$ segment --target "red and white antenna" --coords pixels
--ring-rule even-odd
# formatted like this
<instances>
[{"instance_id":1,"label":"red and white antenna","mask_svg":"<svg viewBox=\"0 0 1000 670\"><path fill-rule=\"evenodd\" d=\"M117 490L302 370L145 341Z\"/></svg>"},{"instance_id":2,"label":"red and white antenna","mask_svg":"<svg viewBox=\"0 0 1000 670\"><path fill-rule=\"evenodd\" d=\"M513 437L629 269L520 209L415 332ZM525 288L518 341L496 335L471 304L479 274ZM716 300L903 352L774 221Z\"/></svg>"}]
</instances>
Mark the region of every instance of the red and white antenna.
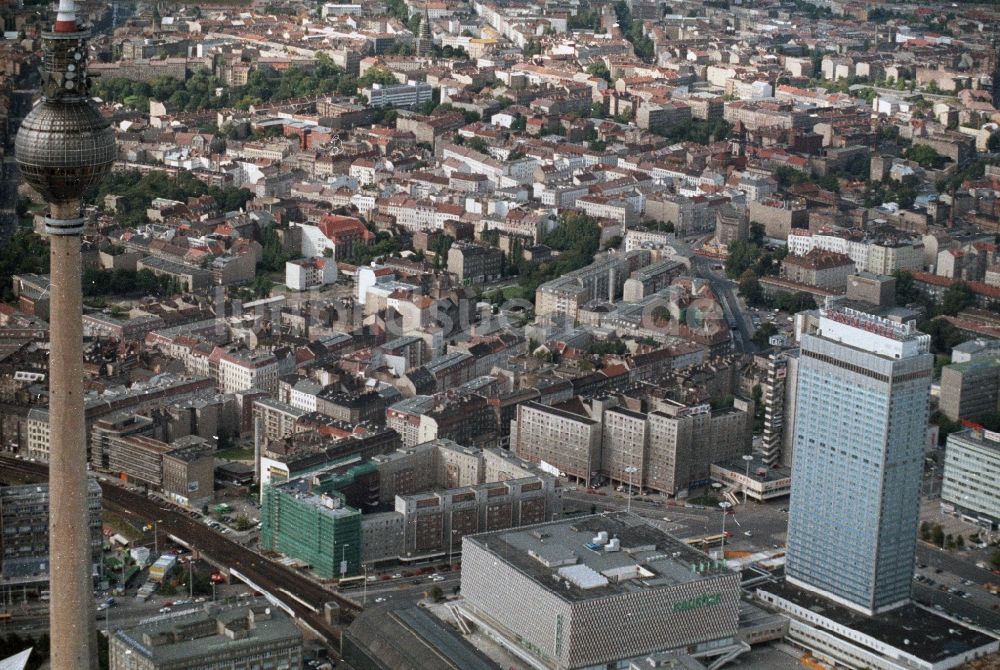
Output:
<instances>
[{"instance_id":1,"label":"red and white antenna","mask_svg":"<svg viewBox=\"0 0 1000 670\"><path fill-rule=\"evenodd\" d=\"M76 11L74 0L60 0L57 12L57 15L53 31L59 33L68 33L77 31Z\"/></svg>"}]
</instances>

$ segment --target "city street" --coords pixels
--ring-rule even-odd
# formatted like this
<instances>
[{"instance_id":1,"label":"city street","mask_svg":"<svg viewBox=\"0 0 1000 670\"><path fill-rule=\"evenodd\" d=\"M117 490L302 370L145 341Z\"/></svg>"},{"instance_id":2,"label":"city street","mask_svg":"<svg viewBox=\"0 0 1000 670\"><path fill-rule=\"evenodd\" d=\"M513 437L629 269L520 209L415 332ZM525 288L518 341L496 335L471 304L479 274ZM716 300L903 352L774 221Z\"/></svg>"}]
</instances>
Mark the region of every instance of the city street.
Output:
<instances>
[{"instance_id":1,"label":"city street","mask_svg":"<svg viewBox=\"0 0 1000 670\"><path fill-rule=\"evenodd\" d=\"M691 259L692 264L691 271L693 275L707 279L711 284L713 289L720 301L727 321L736 328L737 345L740 350L747 353L753 353L758 349L751 339L755 331L753 324L749 321L742 309L740 300L734 290L735 283L728 279L722 271L713 270L713 265L718 264L719 260L695 255Z\"/></svg>"}]
</instances>

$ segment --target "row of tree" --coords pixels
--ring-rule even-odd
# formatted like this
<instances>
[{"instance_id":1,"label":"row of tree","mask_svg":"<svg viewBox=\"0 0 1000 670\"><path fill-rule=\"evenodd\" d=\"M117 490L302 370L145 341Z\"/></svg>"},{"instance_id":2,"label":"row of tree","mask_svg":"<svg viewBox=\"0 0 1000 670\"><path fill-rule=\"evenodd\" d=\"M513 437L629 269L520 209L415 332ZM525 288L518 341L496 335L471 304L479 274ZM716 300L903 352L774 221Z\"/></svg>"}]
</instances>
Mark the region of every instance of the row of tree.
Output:
<instances>
[{"instance_id":1,"label":"row of tree","mask_svg":"<svg viewBox=\"0 0 1000 670\"><path fill-rule=\"evenodd\" d=\"M164 297L182 293L182 287L176 279L165 275L158 276L148 269L144 269L136 271L122 268L113 270L105 270L89 268L83 272L83 293L84 297L119 296L157 296Z\"/></svg>"},{"instance_id":2,"label":"row of tree","mask_svg":"<svg viewBox=\"0 0 1000 670\"><path fill-rule=\"evenodd\" d=\"M101 78L94 87L94 95L108 102L116 102L141 111L147 110L150 99L165 102L181 110L189 112L235 107L245 109L253 105L290 99L330 94L354 95L360 86L368 85L385 70L378 71L369 78L358 79L348 75L325 54L320 53L315 64L308 67L293 67L281 71L256 69L249 74L246 85L225 90L210 70L200 70L183 80L171 77L160 77L149 83L125 78ZM383 83L396 83L394 78Z\"/></svg>"},{"instance_id":3,"label":"row of tree","mask_svg":"<svg viewBox=\"0 0 1000 670\"><path fill-rule=\"evenodd\" d=\"M132 170L111 172L101 183L92 195L90 201L102 206L107 195L120 196L115 219L123 225L132 227L149 222L146 211L155 198L164 198L184 202L189 198L207 195L215 199L221 211L234 211L242 209L252 196L249 190L228 186L208 186L190 173L182 171L174 175L161 171L152 171L145 174Z\"/></svg>"}]
</instances>

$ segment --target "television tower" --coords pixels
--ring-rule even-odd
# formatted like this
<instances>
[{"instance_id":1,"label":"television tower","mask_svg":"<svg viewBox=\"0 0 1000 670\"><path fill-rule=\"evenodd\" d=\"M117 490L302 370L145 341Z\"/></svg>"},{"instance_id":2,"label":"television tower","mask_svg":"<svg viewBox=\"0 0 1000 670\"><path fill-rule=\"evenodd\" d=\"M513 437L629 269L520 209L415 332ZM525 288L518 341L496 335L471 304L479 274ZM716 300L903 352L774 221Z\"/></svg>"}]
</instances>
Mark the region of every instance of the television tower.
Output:
<instances>
[{"instance_id":1,"label":"television tower","mask_svg":"<svg viewBox=\"0 0 1000 670\"><path fill-rule=\"evenodd\" d=\"M44 228L50 242L50 379L49 545L51 665L54 670L76 670L95 667L97 655L92 589L93 585L87 499L87 470L83 394L81 235L85 226L81 214L81 200L85 193L105 177L116 158L115 135L88 95L87 60L89 31L77 22L74 0L60 0L53 29L42 34L44 49L41 100L23 120L15 141L16 161L25 180L43 196L49 206Z\"/></svg>"}]
</instances>

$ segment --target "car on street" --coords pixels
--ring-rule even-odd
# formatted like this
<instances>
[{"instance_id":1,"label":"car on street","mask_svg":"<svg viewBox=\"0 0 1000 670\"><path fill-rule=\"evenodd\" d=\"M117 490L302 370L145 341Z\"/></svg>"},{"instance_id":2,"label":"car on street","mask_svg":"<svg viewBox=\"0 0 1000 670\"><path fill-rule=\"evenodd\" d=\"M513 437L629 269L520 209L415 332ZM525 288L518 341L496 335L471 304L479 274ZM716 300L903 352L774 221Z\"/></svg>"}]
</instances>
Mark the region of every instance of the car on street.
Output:
<instances>
[{"instance_id":1,"label":"car on street","mask_svg":"<svg viewBox=\"0 0 1000 670\"><path fill-rule=\"evenodd\" d=\"M382 603L386 601L387 599L384 597L377 597L375 600L376 603Z\"/></svg>"}]
</instances>

